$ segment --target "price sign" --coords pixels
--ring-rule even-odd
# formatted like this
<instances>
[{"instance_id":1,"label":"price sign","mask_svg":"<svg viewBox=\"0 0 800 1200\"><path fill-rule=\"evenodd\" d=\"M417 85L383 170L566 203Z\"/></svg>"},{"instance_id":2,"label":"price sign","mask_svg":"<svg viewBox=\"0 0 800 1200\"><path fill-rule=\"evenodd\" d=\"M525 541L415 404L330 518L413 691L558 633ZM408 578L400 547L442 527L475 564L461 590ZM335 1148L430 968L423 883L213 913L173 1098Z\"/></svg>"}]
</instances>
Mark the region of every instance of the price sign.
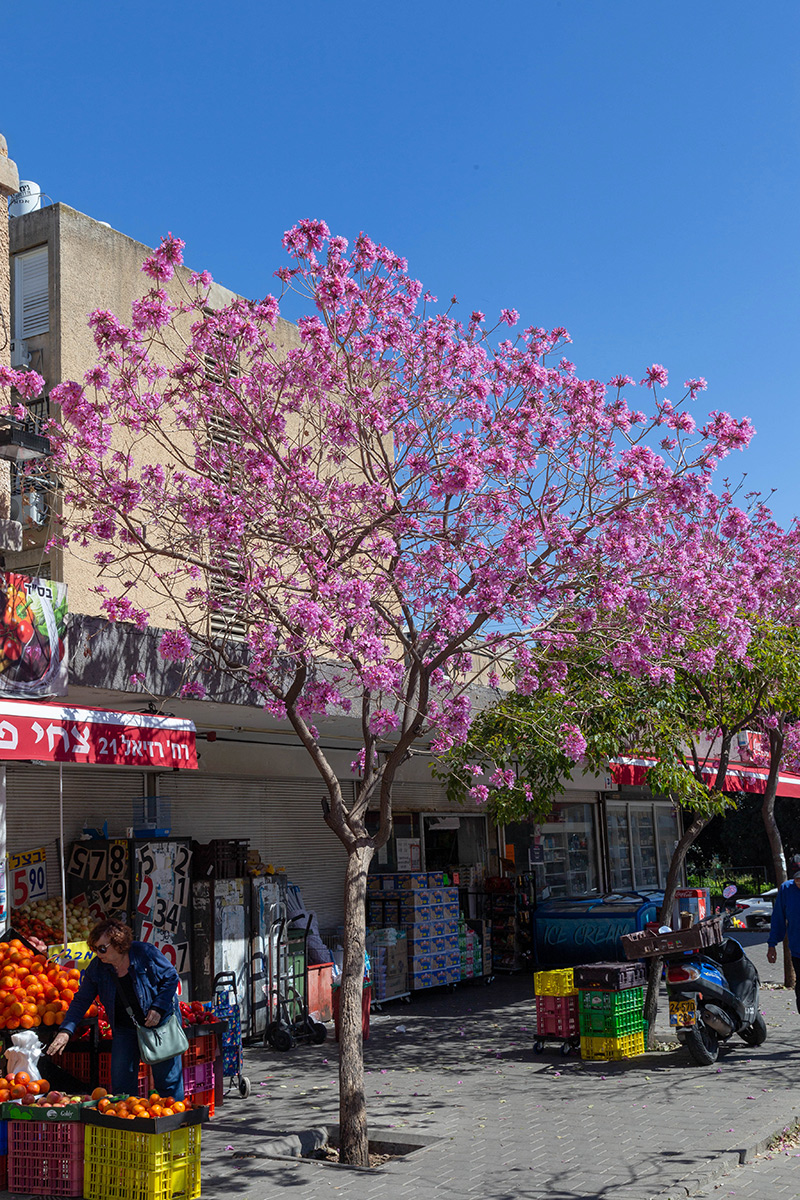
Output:
<instances>
[{"instance_id":1,"label":"price sign","mask_svg":"<svg viewBox=\"0 0 800 1200\"><path fill-rule=\"evenodd\" d=\"M17 909L30 902L48 897L47 896L46 853L44 846L34 850L8 856L8 872L10 883L12 908Z\"/></svg>"},{"instance_id":2,"label":"price sign","mask_svg":"<svg viewBox=\"0 0 800 1200\"><path fill-rule=\"evenodd\" d=\"M81 970L85 968L94 956L93 952L85 941L67 943L66 948L62 945L55 945L47 948L47 958L63 966L74 966Z\"/></svg>"}]
</instances>

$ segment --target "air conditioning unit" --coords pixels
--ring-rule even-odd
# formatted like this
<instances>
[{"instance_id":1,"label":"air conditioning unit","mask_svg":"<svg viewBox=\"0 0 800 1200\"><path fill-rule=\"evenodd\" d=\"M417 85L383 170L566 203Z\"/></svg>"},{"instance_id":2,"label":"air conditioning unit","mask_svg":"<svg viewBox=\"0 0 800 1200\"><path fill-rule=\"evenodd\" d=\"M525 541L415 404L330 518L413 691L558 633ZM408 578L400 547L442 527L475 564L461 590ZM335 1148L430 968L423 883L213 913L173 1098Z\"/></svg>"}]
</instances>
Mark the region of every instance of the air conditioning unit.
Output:
<instances>
[{"instance_id":1,"label":"air conditioning unit","mask_svg":"<svg viewBox=\"0 0 800 1200\"><path fill-rule=\"evenodd\" d=\"M47 506L45 497L40 491L33 490L26 492L14 493L11 498L10 505L10 517L12 521L17 521L25 527L40 527L44 525L47 519Z\"/></svg>"},{"instance_id":2,"label":"air conditioning unit","mask_svg":"<svg viewBox=\"0 0 800 1200\"><path fill-rule=\"evenodd\" d=\"M10 365L17 368L28 366L31 360L31 355L27 348L27 342L18 338L11 341L10 348Z\"/></svg>"}]
</instances>

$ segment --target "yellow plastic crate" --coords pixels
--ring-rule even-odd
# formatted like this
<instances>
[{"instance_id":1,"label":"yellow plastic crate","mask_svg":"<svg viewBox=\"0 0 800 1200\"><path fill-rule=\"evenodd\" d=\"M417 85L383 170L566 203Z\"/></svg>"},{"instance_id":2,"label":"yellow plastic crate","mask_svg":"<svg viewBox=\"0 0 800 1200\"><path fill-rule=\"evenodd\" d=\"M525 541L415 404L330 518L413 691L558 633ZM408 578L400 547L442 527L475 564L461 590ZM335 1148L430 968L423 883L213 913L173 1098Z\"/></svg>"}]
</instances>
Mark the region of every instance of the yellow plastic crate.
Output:
<instances>
[{"instance_id":1,"label":"yellow plastic crate","mask_svg":"<svg viewBox=\"0 0 800 1200\"><path fill-rule=\"evenodd\" d=\"M645 1053L644 1031L634 1033L615 1038L581 1036L581 1057L586 1060L602 1061L619 1060L634 1057Z\"/></svg>"},{"instance_id":2,"label":"yellow plastic crate","mask_svg":"<svg viewBox=\"0 0 800 1200\"><path fill-rule=\"evenodd\" d=\"M201 1193L200 1178L200 1157L177 1159L171 1164L159 1170L153 1170L124 1167L107 1163L84 1163L83 1197L87 1200L197 1200Z\"/></svg>"},{"instance_id":3,"label":"yellow plastic crate","mask_svg":"<svg viewBox=\"0 0 800 1200\"><path fill-rule=\"evenodd\" d=\"M83 1197L87 1200L196 1200L200 1195L200 1163L201 1129L199 1125L185 1126L160 1134L149 1134L88 1124L85 1128Z\"/></svg>"},{"instance_id":4,"label":"yellow plastic crate","mask_svg":"<svg viewBox=\"0 0 800 1200\"><path fill-rule=\"evenodd\" d=\"M566 968L557 970L534 972L534 995L546 995L567 996L575 994L577 990L574 985L573 968Z\"/></svg>"},{"instance_id":5,"label":"yellow plastic crate","mask_svg":"<svg viewBox=\"0 0 800 1200\"><path fill-rule=\"evenodd\" d=\"M158 1171L183 1158L196 1158L199 1163L201 1141L201 1125L183 1126L161 1134L150 1134L88 1124L85 1129L84 1161L132 1169Z\"/></svg>"}]
</instances>

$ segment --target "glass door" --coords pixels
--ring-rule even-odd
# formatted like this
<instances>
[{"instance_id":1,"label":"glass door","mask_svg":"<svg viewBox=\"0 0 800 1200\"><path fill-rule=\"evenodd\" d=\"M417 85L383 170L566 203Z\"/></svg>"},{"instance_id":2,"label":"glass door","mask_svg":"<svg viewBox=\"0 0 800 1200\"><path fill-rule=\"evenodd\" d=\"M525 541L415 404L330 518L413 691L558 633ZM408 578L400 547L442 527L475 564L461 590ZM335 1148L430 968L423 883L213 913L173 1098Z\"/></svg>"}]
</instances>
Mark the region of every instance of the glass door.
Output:
<instances>
[{"instance_id":1,"label":"glass door","mask_svg":"<svg viewBox=\"0 0 800 1200\"><path fill-rule=\"evenodd\" d=\"M634 884L630 848L630 836L627 806L608 805L606 819L609 854L609 880L612 890L621 891L632 891Z\"/></svg>"}]
</instances>

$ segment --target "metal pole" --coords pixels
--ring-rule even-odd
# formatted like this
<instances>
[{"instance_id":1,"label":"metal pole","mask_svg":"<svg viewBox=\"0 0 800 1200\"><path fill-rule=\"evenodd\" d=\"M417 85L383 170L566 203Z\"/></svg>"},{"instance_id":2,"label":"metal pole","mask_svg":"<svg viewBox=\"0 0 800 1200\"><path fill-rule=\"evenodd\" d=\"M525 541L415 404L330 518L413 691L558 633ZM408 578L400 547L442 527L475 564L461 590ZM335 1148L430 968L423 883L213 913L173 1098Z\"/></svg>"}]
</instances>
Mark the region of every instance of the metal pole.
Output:
<instances>
[{"instance_id":1,"label":"metal pole","mask_svg":"<svg viewBox=\"0 0 800 1200\"><path fill-rule=\"evenodd\" d=\"M59 763L59 809L60 831L59 854L60 864L63 934L63 944L65 951L68 942L67 925L66 892L64 847L64 811L63 788L63 764Z\"/></svg>"}]
</instances>

